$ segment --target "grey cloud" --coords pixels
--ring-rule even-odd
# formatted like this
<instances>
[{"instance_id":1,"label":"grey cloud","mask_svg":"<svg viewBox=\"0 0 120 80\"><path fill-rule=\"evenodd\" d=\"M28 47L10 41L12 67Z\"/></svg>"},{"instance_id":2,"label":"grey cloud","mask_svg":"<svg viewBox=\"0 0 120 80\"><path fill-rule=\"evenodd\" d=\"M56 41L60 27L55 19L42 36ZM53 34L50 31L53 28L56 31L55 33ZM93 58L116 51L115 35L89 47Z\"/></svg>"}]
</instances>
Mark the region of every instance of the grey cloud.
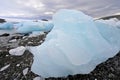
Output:
<instances>
[{"instance_id":1,"label":"grey cloud","mask_svg":"<svg viewBox=\"0 0 120 80\"><path fill-rule=\"evenodd\" d=\"M120 12L120 4L119 6L120 0L2 0L4 1L0 1L0 16L3 15L10 16L9 13L12 13L17 14L15 15L16 17L18 13L19 14L25 14L20 16L33 16L33 17L40 16L51 16L51 13L50 15L48 14L43 14L46 12L56 12L57 10L65 8L72 9L80 10L87 14L92 15L90 16L97 17L102 16L111 15L115 13ZM38 5L38 7L34 7L36 6L34 5ZM39 7L41 5L43 5L43 7ZM27 4L29 5L30 3L30 6L27 6ZM18 15L19 18L20 15Z\"/></svg>"}]
</instances>

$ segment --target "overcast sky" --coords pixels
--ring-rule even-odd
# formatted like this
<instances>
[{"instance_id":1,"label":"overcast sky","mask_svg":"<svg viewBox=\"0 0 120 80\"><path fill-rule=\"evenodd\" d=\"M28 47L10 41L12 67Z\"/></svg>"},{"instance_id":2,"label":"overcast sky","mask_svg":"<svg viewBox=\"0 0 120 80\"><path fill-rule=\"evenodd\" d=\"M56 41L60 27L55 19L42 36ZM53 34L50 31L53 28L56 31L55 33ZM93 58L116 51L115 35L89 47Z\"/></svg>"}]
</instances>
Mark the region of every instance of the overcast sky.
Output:
<instances>
[{"instance_id":1,"label":"overcast sky","mask_svg":"<svg viewBox=\"0 0 120 80\"><path fill-rule=\"evenodd\" d=\"M82 11L87 14L92 15L90 16L97 17L103 16L119 13L120 11L120 0L0 0L0 16L4 16L19 17L29 17L46 16L50 16L56 12L57 10L62 9L66 9L64 8L70 9L74 9Z\"/></svg>"}]
</instances>

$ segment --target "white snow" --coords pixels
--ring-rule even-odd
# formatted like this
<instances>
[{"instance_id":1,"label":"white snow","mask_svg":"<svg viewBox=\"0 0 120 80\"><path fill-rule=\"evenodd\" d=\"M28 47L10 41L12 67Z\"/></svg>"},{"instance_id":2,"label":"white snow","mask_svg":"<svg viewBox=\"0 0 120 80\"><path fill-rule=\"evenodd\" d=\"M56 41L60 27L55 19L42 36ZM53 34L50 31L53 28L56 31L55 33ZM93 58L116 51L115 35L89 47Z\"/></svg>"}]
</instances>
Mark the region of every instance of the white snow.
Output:
<instances>
[{"instance_id":1,"label":"white snow","mask_svg":"<svg viewBox=\"0 0 120 80\"><path fill-rule=\"evenodd\" d=\"M6 69L11 65L9 64L5 66L0 69L0 71L4 71Z\"/></svg>"},{"instance_id":2,"label":"white snow","mask_svg":"<svg viewBox=\"0 0 120 80\"><path fill-rule=\"evenodd\" d=\"M104 61L110 57L113 57L120 49L120 29L116 28L117 27L112 27L112 25L105 24L97 21L95 23L92 17L88 16L81 12L80 11L63 9L63 10L58 11L53 17L53 21L54 27L51 32L47 35L47 37L45 41L42 45L35 47L30 47L29 51L30 50L33 53L34 57L34 61L31 69L32 69L33 72L44 77L57 77L70 75L77 74L81 73L82 74L91 72L98 64Z\"/></svg>"},{"instance_id":3,"label":"white snow","mask_svg":"<svg viewBox=\"0 0 120 80\"><path fill-rule=\"evenodd\" d=\"M9 50L9 54L17 56L19 56L23 55L26 49L24 46L19 46L19 47Z\"/></svg>"},{"instance_id":4,"label":"white snow","mask_svg":"<svg viewBox=\"0 0 120 80\"><path fill-rule=\"evenodd\" d=\"M30 68L25 68L23 71L23 75L26 75L28 73L28 69Z\"/></svg>"}]
</instances>

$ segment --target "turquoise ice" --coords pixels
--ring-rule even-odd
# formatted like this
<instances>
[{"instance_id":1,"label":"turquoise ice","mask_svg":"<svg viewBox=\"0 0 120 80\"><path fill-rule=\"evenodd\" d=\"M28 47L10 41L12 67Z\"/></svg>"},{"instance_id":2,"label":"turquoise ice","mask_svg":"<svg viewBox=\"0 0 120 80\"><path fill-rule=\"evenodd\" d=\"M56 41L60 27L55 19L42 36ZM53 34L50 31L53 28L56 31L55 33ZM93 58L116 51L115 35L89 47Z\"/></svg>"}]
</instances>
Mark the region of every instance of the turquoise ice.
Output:
<instances>
[{"instance_id":1,"label":"turquoise ice","mask_svg":"<svg viewBox=\"0 0 120 80\"><path fill-rule=\"evenodd\" d=\"M44 77L58 77L76 74L82 74L91 72L98 64L104 61L110 57L112 57L116 54L117 54L120 49L120 31L118 28L107 25L100 22L95 22L93 18L79 11L73 10L62 9L53 15L53 21L54 27L50 33L48 34L46 39L44 43L41 45L34 47L30 47L29 51L30 50L33 53L34 57L34 61L31 68L33 72Z\"/></svg>"},{"instance_id":2,"label":"turquoise ice","mask_svg":"<svg viewBox=\"0 0 120 80\"><path fill-rule=\"evenodd\" d=\"M0 23L0 30L9 30L13 29L13 23L9 22L4 22L6 23Z\"/></svg>"}]
</instances>

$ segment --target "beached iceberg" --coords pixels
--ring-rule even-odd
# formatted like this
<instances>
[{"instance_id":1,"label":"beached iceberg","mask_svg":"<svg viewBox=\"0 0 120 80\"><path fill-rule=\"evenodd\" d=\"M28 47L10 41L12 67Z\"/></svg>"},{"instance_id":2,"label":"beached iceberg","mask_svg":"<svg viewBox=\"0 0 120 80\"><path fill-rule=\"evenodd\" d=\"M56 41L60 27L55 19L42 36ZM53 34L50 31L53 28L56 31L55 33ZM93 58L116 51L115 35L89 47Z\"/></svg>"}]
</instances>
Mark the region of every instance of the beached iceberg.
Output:
<instances>
[{"instance_id":1,"label":"beached iceberg","mask_svg":"<svg viewBox=\"0 0 120 80\"><path fill-rule=\"evenodd\" d=\"M70 75L77 74L81 73L82 74L91 72L98 64L104 61L110 57L113 57L120 49L120 29L116 28L106 24L104 24L100 22L95 22L92 17L89 16L79 11L73 10L61 9L63 10L59 10L55 15L54 13L53 19L54 27L50 33L48 34L46 39L44 43L38 46L34 47L29 47L29 50L33 53L34 57L34 61L31 68L33 72L44 77L58 77Z\"/></svg>"},{"instance_id":2,"label":"beached iceberg","mask_svg":"<svg viewBox=\"0 0 120 80\"><path fill-rule=\"evenodd\" d=\"M0 29L3 30L8 30L13 29L13 23L9 22L4 22L6 23L0 23Z\"/></svg>"}]
</instances>

